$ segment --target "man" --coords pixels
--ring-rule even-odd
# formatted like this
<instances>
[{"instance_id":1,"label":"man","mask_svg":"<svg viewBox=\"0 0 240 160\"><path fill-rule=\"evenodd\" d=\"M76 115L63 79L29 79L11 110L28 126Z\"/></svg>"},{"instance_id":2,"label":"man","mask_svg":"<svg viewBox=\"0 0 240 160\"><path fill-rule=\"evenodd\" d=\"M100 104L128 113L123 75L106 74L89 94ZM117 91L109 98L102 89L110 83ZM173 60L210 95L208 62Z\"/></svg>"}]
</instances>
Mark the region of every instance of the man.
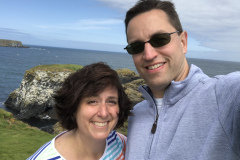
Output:
<instances>
[{"instance_id":1,"label":"man","mask_svg":"<svg viewBox=\"0 0 240 160\"><path fill-rule=\"evenodd\" d=\"M139 89L146 99L135 106L129 119L126 159L131 160L140 160L144 159L155 160L240 160L240 72L231 73L225 76L218 76L211 78L204 74L197 66L193 65L189 67L185 56L187 52L187 32L183 30L179 19L173 4L167 1L151 0L140 0L136 5L127 12L125 22L126 32L128 44L125 49L131 54L135 65L139 74L145 81L148 86L140 86Z\"/></svg>"}]
</instances>

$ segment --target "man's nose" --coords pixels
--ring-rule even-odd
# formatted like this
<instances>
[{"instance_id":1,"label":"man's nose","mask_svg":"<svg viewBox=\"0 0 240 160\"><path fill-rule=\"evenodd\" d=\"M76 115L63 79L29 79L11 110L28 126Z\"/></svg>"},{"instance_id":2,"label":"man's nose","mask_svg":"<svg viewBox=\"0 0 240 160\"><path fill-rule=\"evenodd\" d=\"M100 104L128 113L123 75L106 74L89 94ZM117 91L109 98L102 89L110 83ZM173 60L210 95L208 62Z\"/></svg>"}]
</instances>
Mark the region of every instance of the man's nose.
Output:
<instances>
[{"instance_id":1,"label":"man's nose","mask_svg":"<svg viewBox=\"0 0 240 160\"><path fill-rule=\"evenodd\" d=\"M143 57L143 58L149 61L150 60L154 59L157 55L158 54L154 47L148 42L144 44L145 46L144 45L144 49L143 54L144 52Z\"/></svg>"}]
</instances>

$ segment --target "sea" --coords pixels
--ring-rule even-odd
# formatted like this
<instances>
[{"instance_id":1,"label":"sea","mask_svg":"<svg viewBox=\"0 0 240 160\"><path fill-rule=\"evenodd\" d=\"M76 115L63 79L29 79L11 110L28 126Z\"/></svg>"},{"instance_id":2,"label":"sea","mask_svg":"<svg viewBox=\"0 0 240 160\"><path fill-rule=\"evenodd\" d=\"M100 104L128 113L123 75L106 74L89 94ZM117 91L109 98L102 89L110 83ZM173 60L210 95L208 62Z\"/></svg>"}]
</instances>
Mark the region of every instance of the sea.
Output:
<instances>
[{"instance_id":1,"label":"sea","mask_svg":"<svg viewBox=\"0 0 240 160\"><path fill-rule=\"evenodd\" d=\"M15 112L4 106L4 103L7 99L10 93L16 89L19 88L24 75L25 71L30 69L38 65L59 64L69 64L86 65L92 63L99 62L103 62L107 63L110 67L116 70L118 69L127 68L136 72L137 72L133 63L133 61L130 55L126 53L110 52L104 51L90 50L63 48L40 46L26 45L31 48L22 48L0 47L0 108L2 108L13 113ZM189 65L194 64L200 67L205 73L211 77L217 75L221 75L236 71L240 71L240 62L218 61L214 60L198 59L187 58ZM34 126L39 127L43 127L50 122L40 122L37 120L32 119L26 122ZM55 123L54 121L51 123Z\"/></svg>"}]
</instances>

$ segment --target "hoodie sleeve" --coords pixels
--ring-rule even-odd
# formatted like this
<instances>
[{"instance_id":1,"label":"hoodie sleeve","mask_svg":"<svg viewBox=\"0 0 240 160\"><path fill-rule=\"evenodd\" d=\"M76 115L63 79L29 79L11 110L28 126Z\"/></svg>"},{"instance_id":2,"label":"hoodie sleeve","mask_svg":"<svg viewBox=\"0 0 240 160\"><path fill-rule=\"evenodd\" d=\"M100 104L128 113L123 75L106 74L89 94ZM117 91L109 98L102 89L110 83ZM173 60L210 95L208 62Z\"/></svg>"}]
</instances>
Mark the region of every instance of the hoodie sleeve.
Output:
<instances>
[{"instance_id":1,"label":"hoodie sleeve","mask_svg":"<svg viewBox=\"0 0 240 160\"><path fill-rule=\"evenodd\" d=\"M217 83L216 84L216 96L219 109L219 120L223 127L231 145L234 151L239 155L240 155L240 72L234 72L224 76L218 77L219 79Z\"/></svg>"}]
</instances>

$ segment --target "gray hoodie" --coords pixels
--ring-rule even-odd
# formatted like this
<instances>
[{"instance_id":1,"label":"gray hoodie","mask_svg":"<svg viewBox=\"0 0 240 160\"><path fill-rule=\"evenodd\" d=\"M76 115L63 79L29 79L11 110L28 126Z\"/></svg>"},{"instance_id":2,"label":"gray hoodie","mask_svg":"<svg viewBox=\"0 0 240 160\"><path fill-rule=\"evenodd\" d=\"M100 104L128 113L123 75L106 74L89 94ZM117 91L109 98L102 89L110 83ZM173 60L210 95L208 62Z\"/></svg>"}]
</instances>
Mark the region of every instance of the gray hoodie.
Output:
<instances>
[{"instance_id":1,"label":"gray hoodie","mask_svg":"<svg viewBox=\"0 0 240 160\"><path fill-rule=\"evenodd\" d=\"M156 106L150 89L146 86L140 86L139 89L144 96L145 100L137 104L132 111L133 115L129 118L127 147L126 156L126 160L193 160L240 160L240 72L236 72L223 76L218 76L211 78L206 75L196 65L191 65L188 77L184 80L179 82L172 81L164 94L162 107L158 111ZM152 126L156 118L157 112L159 115L157 122L157 126L155 134L151 133Z\"/></svg>"}]
</instances>

